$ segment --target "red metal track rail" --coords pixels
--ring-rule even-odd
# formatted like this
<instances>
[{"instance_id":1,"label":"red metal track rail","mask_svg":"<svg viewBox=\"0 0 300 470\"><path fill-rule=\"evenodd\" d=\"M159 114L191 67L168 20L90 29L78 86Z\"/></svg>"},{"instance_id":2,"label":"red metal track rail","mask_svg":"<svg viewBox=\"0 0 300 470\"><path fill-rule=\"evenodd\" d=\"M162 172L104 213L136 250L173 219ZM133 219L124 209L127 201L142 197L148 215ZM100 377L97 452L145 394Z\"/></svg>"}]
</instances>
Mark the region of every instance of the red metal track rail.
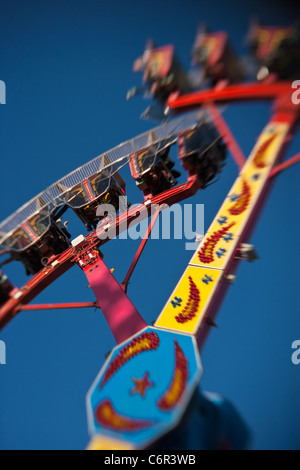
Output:
<instances>
[{"instance_id":1,"label":"red metal track rail","mask_svg":"<svg viewBox=\"0 0 300 470\"><path fill-rule=\"evenodd\" d=\"M153 228L158 218L160 213L164 208L164 206L158 206L152 218L145 234L142 240L134 258L124 279L122 283L124 287L125 292L127 292L127 290L128 284L135 268L140 257L145 247L150 235Z\"/></svg>"},{"instance_id":2,"label":"red metal track rail","mask_svg":"<svg viewBox=\"0 0 300 470\"><path fill-rule=\"evenodd\" d=\"M167 106L177 113L193 109L205 104L212 102L217 103L225 103L238 101L257 100L272 100L292 93L291 84L290 82L280 82L272 84L266 83L250 83L230 86L220 89L215 88L196 92L178 97L174 99L169 99Z\"/></svg>"}]
</instances>

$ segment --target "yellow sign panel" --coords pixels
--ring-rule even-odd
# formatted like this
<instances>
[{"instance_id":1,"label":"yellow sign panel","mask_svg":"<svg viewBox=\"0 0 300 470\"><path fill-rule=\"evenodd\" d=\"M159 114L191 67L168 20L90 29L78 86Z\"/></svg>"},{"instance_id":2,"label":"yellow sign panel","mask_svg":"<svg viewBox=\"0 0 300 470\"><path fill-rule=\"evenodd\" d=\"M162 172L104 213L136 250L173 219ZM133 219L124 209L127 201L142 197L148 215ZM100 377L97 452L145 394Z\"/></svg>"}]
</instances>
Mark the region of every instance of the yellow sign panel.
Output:
<instances>
[{"instance_id":1,"label":"yellow sign panel","mask_svg":"<svg viewBox=\"0 0 300 470\"><path fill-rule=\"evenodd\" d=\"M134 448L131 443L110 438L106 436L95 435L92 439L87 448L87 450L93 451L102 450L133 450Z\"/></svg>"},{"instance_id":2,"label":"yellow sign panel","mask_svg":"<svg viewBox=\"0 0 300 470\"><path fill-rule=\"evenodd\" d=\"M244 229L248 221L250 216L268 176L270 169L278 157L278 153L286 136L288 129L286 124L279 123L267 126L250 156L241 173L234 184L207 233L193 257L190 264L207 266L222 269L226 266L238 242L238 238Z\"/></svg>"},{"instance_id":3,"label":"yellow sign panel","mask_svg":"<svg viewBox=\"0 0 300 470\"><path fill-rule=\"evenodd\" d=\"M230 257L232 252L236 245L238 236L240 235L245 219L245 213L249 213L249 207L251 203L252 187L244 178L239 177L233 189L230 193L202 242L201 242L190 263L193 265L205 265L210 267L222 269L225 263Z\"/></svg>"},{"instance_id":4,"label":"yellow sign panel","mask_svg":"<svg viewBox=\"0 0 300 470\"><path fill-rule=\"evenodd\" d=\"M196 334L212 297L213 296L226 268L239 244L239 238L243 232L262 192L271 169L275 164L289 129L289 125L284 123L273 123L265 128L221 208L191 260L188 267L158 319L155 325L163 328L181 331L187 333Z\"/></svg>"},{"instance_id":5,"label":"yellow sign panel","mask_svg":"<svg viewBox=\"0 0 300 470\"><path fill-rule=\"evenodd\" d=\"M278 153L286 137L290 127L290 124L279 122L273 122L266 126L246 163L241 172L245 174L248 170L252 171L261 170L268 170L275 163L278 156Z\"/></svg>"},{"instance_id":6,"label":"yellow sign panel","mask_svg":"<svg viewBox=\"0 0 300 470\"><path fill-rule=\"evenodd\" d=\"M206 306L209 300L214 293L221 277L224 274L218 270L200 267L188 266L188 267L167 303L161 315L156 321L155 326L160 327L164 327L170 329L194 334L197 330L199 322L205 314Z\"/></svg>"}]
</instances>

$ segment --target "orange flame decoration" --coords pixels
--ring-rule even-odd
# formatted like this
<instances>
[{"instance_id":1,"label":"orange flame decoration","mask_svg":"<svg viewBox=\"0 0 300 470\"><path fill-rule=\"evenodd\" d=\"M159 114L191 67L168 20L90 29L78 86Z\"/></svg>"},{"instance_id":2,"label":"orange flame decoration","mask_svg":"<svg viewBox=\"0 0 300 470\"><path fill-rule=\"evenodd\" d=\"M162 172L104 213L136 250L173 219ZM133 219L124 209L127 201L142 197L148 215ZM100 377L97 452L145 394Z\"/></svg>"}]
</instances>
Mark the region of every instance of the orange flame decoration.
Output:
<instances>
[{"instance_id":1,"label":"orange flame decoration","mask_svg":"<svg viewBox=\"0 0 300 470\"><path fill-rule=\"evenodd\" d=\"M195 315L198 309L200 302L200 293L198 289L191 276L189 276L189 297L186 305L184 308L175 318L178 323L184 323L192 319Z\"/></svg>"},{"instance_id":2,"label":"orange flame decoration","mask_svg":"<svg viewBox=\"0 0 300 470\"><path fill-rule=\"evenodd\" d=\"M157 349L159 345L160 341L157 333L153 332L144 332L139 336L134 338L120 350L118 354L111 362L104 376L99 388L102 388L115 373L126 363L132 358L138 354L143 352Z\"/></svg>"},{"instance_id":3,"label":"orange flame decoration","mask_svg":"<svg viewBox=\"0 0 300 470\"><path fill-rule=\"evenodd\" d=\"M214 255L213 251L219 240L223 237L225 233L229 231L231 227L235 225L235 222L233 222L219 230L214 232L211 236L209 236L198 253L198 256L201 262L208 264L214 261Z\"/></svg>"},{"instance_id":4,"label":"orange flame decoration","mask_svg":"<svg viewBox=\"0 0 300 470\"><path fill-rule=\"evenodd\" d=\"M253 160L253 162L257 168L264 168L266 165L265 161L264 163L265 152L266 150L276 137L277 137L278 133L275 133L270 137L263 143L262 144L257 151L255 156Z\"/></svg>"},{"instance_id":5,"label":"orange flame decoration","mask_svg":"<svg viewBox=\"0 0 300 470\"><path fill-rule=\"evenodd\" d=\"M251 197L250 188L248 184L247 184L245 180L242 180L242 191L240 195L235 203L228 211L231 215L238 215L242 213L248 207Z\"/></svg>"},{"instance_id":6,"label":"orange flame decoration","mask_svg":"<svg viewBox=\"0 0 300 470\"><path fill-rule=\"evenodd\" d=\"M115 431L124 432L133 432L149 427L153 422L149 420L140 420L127 417L120 414L115 410L110 400L106 399L99 404L96 409L95 413L95 417L98 423L104 427Z\"/></svg>"},{"instance_id":7,"label":"orange flame decoration","mask_svg":"<svg viewBox=\"0 0 300 470\"><path fill-rule=\"evenodd\" d=\"M169 411L173 409L179 402L186 387L187 382L188 378L188 361L181 348L176 340L174 340L175 346L175 368L172 380L170 385L168 389L164 394L157 402L158 408L164 411Z\"/></svg>"}]
</instances>

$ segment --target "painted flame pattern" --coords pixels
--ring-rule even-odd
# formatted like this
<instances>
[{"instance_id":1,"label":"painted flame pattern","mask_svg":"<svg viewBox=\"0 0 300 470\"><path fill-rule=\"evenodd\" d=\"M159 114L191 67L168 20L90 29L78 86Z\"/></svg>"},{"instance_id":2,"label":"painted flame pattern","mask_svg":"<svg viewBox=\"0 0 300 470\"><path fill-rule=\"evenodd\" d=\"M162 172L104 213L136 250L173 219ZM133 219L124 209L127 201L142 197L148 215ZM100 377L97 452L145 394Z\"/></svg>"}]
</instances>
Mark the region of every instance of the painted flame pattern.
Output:
<instances>
[{"instance_id":1,"label":"painted flame pattern","mask_svg":"<svg viewBox=\"0 0 300 470\"><path fill-rule=\"evenodd\" d=\"M102 426L108 429L121 432L133 432L149 427L153 422L149 420L143 420L135 419L119 414L114 408L110 400L106 399L99 404L96 409L95 413L95 417L98 423Z\"/></svg>"},{"instance_id":2,"label":"painted flame pattern","mask_svg":"<svg viewBox=\"0 0 300 470\"><path fill-rule=\"evenodd\" d=\"M172 380L167 390L163 395L157 402L158 408L164 411L169 411L173 409L179 402L186 387L187 382L188 378L188 361L181 348L176 340L174 340L175 346L175 368Z\"/></svg>"},{"instance_id":3,"label":"painted flame pattern","mask_svg":"<svg viewBox=\"0 0 300 470\"><path fill-rule=\"evenodd\" d=\"M103 378L99 388L102 388L115 373L126 363L132 358L139 354L143 352L157 349L159 345L159 338L157 334L153 331L149 332L142 333L141 335L134 338L120 350L118 354L111 362Z\"/></svg>"},{"instance_id":4,"label":"painted flame pattern","mask_svg":"<svg viewBox=\"0 0 300 470\"><path fill-rule=\"evenodd\" d=\"M245 210L246 210L249 204L251 197L250 188L246 181L243 178L242 183L242 191L240 195L235 203L228 211L230 214L235 216L240 214Z\"/></svg>"},{"instance_id":5,"label":"painted flame pattern","mask_svg":"<svg viewBox=\"0 0 300 470\"><path fill-rule=\"evenodd\" d=\"M185 307L183 309L175 318L178 323L184 323L191 320L195 315L198 310L200 302L200 293L198 289L191 276L189 276L189 297Z\"/></svg>"},{"instance_id":6,"label":"painted flame pattern","mask_svg":"<svg viewBox=\"0 0 300 470\"><path fill-rule=\"evenodd\" d=\"M275 133L264 142L261 145L257 151L255 156L253 160L253 162L257 168L265 168L266 164L264 160L266 150L269 146L274 140L277 137L278 133Z\"/></svg>"},{"instance_id":7,"label":"painted flame pattern","mask_svg":"<svg viewBox=\"0 0 300 470\"><path fill-rule=\"evenodd\" d=\"M198 253L199 260L203 263L208 264L214 261L214 249L217 244L219 241L225 234L227 232L231 229L231 227L235 225L235 222L233 222L228 225L216 231L210 236L207 238L202 247Z\"/></svg>"}]
</instances>

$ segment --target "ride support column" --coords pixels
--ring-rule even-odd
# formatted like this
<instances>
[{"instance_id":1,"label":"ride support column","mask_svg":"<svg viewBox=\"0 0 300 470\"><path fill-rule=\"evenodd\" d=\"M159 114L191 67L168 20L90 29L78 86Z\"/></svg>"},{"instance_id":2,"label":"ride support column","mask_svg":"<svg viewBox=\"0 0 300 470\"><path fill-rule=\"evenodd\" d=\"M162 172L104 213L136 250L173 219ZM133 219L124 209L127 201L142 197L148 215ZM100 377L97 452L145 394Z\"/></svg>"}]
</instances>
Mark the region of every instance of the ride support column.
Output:
<instances>
[{"instance_id":1,"label":"ride support column","mask_svg":"<svg viewBox=\"0 0 300 470\"><path fill-rule=\"evenodd\" d=\"M118 344L124 341L146 327L147 325L139 313L109 269L105 264L99 255L92 254L91 260L86 265L82 260L78 262L86 276L97 300L97 305L102 311L115 338Z\"/></svg>"}]
</instances>

